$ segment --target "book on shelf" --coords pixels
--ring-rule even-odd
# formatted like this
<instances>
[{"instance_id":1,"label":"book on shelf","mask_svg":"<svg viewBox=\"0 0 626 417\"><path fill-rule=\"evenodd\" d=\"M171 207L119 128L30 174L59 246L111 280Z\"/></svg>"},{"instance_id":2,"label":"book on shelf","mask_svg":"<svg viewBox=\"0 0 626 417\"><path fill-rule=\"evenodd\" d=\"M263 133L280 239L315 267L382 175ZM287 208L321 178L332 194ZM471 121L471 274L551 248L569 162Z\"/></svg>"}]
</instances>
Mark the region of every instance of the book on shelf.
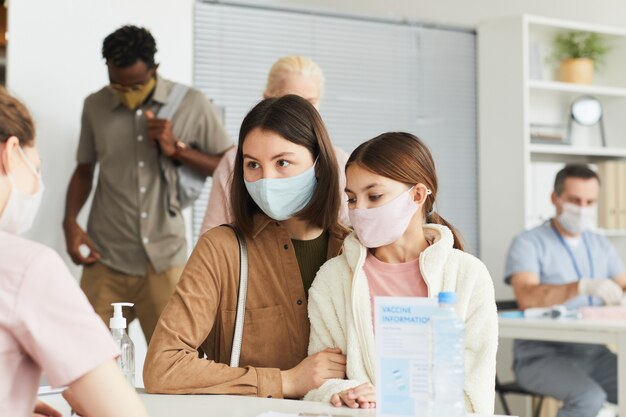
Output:
<instances>
[{"instance_id":1,"label":"book on shelf","mask_svg":"<svg viewBox=\"0 0 626 417\"><path fill-rule=\"evenodd\" d=\"M626 229L626 162L622 161L603 161L597 163L598 171L601 183L598 201L598 226L603 229Z\"/></svg>"},{"instance_id":2,"label":"book on shelf","mask_svg":"<svg viewBox=\"0 0 626 417\"><path fill-rule=\"evenodd\" d=\"M542 144L554 144L567 145L566 126L562 124L553 124L531 123L529 131L530 135L531 143Z\"/></svg>"}]
</instances>

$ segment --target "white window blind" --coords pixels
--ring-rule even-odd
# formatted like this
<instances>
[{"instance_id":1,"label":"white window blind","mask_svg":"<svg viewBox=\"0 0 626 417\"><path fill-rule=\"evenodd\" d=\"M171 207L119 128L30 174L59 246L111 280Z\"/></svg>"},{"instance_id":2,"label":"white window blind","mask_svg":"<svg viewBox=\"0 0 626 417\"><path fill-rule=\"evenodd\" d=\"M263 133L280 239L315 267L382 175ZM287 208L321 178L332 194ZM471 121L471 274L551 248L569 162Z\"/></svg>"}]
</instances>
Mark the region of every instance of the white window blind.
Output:
<instances>
[{"instance_id":1,"label":"white window blind","mask_svg":"<svg viewBox=\"0 0 626 417\"><path fill-rule=\"evenodd\" d=\"M418 32L419 40L417 52L418 65L418 105L416 134L427 143L433 154L437 170L439 183L439 191L436 210L459 230L463 236L468 251L478 255L478 173L476 87L476 51L474 34L448 30L421 28Z\"/></svg>"},{"instance_id":2,"label":"white window blind","mask_svg":"<svg viewBox=\"0 0 626 417\"><path fill-rule=\"evenodd\" d=\"M478 212L476 151L475 34L469 31L427 28L412 24L281 10L223 3L197 2L194 11L194 85L225 110L225 128L236 142L243 117L262 97L269 68L279 57L297 54L311 57L324 71L326 84L320 110L334 143L349 153L362 142L386 131L408 131L422 138L432 148L439 171L440 187L439 212L461 230L472 252L477 248ZM210 183L206 192L194 205L193 216L194 241L197 236L205 211Z\"/></svg>"}]
</instances>

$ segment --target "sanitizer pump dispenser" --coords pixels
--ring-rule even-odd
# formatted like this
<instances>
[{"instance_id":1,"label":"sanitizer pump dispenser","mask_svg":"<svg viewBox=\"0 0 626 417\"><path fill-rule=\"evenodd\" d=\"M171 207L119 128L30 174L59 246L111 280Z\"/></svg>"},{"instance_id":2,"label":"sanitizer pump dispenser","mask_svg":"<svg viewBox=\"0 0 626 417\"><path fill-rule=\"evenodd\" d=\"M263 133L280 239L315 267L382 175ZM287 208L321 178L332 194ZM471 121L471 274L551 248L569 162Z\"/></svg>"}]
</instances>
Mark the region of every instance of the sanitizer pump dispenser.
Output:
<instances>
[{"instance_id":1,"label":"sanitizer pump dispenser","mask_svg":"<svg viewBox=\"0 0 626 417\"><path fill-rule=\"evenodd\" d=\"M126 318L123 316L122 309L123 306L132 307L134 303L119 302L121 303L111 303L114 309L114 313L110 320L110 327L113 338L120 350L121 354L118 358L117 362L125 378L132 387L135 388L135 359L134 344L126 332L127 324Z\"/></svg>"}]
</instances>

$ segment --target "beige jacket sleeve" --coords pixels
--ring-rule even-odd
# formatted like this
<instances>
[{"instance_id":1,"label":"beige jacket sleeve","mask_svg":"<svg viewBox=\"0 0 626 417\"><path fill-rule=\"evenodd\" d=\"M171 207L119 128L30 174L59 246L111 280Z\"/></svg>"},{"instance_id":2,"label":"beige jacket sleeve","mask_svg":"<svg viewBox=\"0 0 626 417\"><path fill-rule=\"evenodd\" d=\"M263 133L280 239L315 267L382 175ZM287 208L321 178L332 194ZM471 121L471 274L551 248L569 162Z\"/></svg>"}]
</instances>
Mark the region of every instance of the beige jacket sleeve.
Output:
<instances>
[{"instance_id":1,"label":"beige jacket sleeve","mask_svg":"<svg viewBox=\"0 0 626 417\"><path fill-rule=\"evenodd\" d=\"M475 267L477 276L468 307L465 323L465 395L466 409L470 412L483 415L493 415L495 398L495 368L498 343L498 320L493 283L488 270L482 262L476 262Z\"/></svg>"},{"instance_id":2,"label":"beige jacket sleeve","mask_svg":"<svg viewBox=\"0 0 626 417\"><path fill-rule=\"evenodd\" d=\"M229 274L238 274L238 248L234 235L230 229L219 228L201 238L188 261L175 292L161 315L149 346L144 368L144 381L147 393L179 394L230 394L282 398L282 383L279 369L247 367L243 368L232 368L228 365L199 357L198 350L217 324L216 319L223 297L222 287L228 284L225 277Z\"/></svg>"},{"instance_id":3,"label":"beige jacket sleeve","mask_svg":"<svg viewBox=\"0 0 626 417\"><path fill-rule=\"evenodd\" d=\"M339 282L335 282L335 287L325 284L330 281L349 281L346 277L332 273L328 263L319 270L309 294L309 302L308 306L311 325L310 339L308 350L309 356L329 348L339 348L347 357L348 366L347 371L349 380L333 379L325 381L319 388L309 391L303 399L308 401L329 402L333 395L350 388L358 386L365 382L369 382L362 372L354 372L353 369L360 367L361 361L357 356L361 352L350 352L347 340L347 335L346 304L343 300L345 296L345 289ZM361 374L361 378L356 378L352 373ZM337 260L330 260L331 264L336 264Z\"/></svg>"}]
</instances>

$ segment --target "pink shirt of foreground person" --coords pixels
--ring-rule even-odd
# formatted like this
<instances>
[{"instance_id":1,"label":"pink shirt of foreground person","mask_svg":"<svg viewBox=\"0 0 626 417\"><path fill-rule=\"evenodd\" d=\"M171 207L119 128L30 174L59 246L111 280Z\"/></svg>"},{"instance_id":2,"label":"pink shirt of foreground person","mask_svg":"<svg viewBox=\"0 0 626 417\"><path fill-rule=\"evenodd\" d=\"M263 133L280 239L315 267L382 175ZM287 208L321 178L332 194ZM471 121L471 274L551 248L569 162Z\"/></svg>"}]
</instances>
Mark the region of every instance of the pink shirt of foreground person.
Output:
<instances>
[{"instance_id":1,"label":"pink shirt of foreground person","mask_svg":"<svg viewBox=\"0 0 626 417\"><path fill-rule=\"evenodd\" d=\"M57 387L69 385L96 367L118 355L118 350L105 326L95 313L59 256L52 250L34 242L0 231L0 330L0 416L31 416L42 369L53 386Z\"/></svg>"},{"instance_id":2,"label":"pink shirt of foreground person","mask_svg":"<svg viewBox=\"0 0 626 417\"><path fill-rule=\"evenodd\" d=\"M0 416L15 417L42 416L61 417L61 413L35 397L42 369L55 387L69 385L63 395L75 411L86 417L146 417L146 412L134 390L125 380L113 359L118 355L118 351L102 321L96 315L59 256L49 248L17 236L30 228L37 213L44 189L40 157L36 147L34 123L26 107L0 85Z\"/></svg>"}]
</instances>

